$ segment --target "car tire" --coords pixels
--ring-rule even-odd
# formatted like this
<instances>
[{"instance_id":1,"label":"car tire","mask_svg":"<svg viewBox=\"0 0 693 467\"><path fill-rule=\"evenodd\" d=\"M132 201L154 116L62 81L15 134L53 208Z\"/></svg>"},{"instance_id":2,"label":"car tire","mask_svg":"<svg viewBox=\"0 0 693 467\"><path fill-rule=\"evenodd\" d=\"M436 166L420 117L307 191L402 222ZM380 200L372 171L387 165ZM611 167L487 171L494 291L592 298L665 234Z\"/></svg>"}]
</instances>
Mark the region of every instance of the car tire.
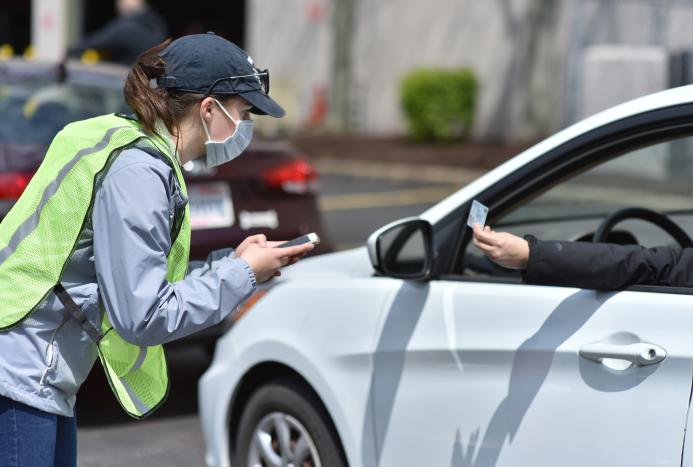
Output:
<instances>
[{"instance_id":1,"label":"car tire","mask_svg":"<svg viewBox=\"0 0 693 467\"><path fill-rule=\"evenodd\" d=\"M265 384L255 391L250 397L243 410L238 428L232 462L233 467L247 467L261 465L282 465L276 462L283 454L297 466L346 467L336 434L323 407L311 391L303 385L291 379L282 379ZM289 442L282 448L279 438L280 427L284 429L289 428ZM274 462L267 462L263 454L276 457ZM299 451L310 456L295 458ZM255 442L262 438L264 442ZM263 463L258 462L258 458L262 459Z\"/></svg>"}]
</instances>

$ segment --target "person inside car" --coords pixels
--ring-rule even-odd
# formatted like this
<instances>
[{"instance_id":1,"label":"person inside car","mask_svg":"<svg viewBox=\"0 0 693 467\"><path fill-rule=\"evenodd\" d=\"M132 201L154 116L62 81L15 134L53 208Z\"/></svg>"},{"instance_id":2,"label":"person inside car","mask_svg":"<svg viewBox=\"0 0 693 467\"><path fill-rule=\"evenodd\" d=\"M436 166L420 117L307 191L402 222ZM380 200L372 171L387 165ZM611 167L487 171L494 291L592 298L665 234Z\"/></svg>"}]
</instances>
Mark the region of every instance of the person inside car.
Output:
<instances>
[{"instance_id":1,"label":"person inside car","mask_svg":"<svg viewBox=\"0 0 693 467\"><path fill-rule=\"evenodd\" d=\"M236 248L213 252L205 263L189 265L190 223L182 166L199 157L210 169L240 156L253 137L252 113L281 117L285 112L269 95L269 71L257 69L250 57L234 44L212 33L187 36L163 43L143 53L129 71L123 94L136 117L112 114L72 123L57 134L34 178L0 225L0 465L45 466L76 466L76 425L74 414L76 394L98 357L119 404L134 418L146 417L162 404L168 392L168 375L162 345L221 322L255 292L257 284L280 274L281 268L295 262L313 248L312 243L281 249L261 235L249 237Z\"/></svg>"},{"instance_id":2,"label":"person inside car","mask_svg":"<svg viewBox=\"0 0 693 467\"><path fill-rule=\"evenodd\" d=\"M491 261L505 268L521 270L523 281L528 284L573 287L606 291L623 289L635 285L661 285L679 287L693 287L693 248L678 249L667 247L648 248L637 245L619 245L615 244L561 241L542 241L531 235L522 238L507 232L497 232L488 227L476 224L473 231L473 242Z\"/></svg>"}]
</instances>

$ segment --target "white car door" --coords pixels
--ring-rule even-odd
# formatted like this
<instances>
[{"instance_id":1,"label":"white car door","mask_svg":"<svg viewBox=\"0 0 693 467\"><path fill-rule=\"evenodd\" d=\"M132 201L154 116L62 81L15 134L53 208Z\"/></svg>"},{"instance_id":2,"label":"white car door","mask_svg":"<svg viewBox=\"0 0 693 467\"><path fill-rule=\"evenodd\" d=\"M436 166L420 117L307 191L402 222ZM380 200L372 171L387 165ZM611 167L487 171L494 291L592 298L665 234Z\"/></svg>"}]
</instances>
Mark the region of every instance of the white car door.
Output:
<instances>
[{"instance_id":1,"label":"white car door","mask_svg":"<svg viewBox=\"0 0 693 467\"><path fill-rule=\"evenodd\" d=\"M431 284L426 303L402 355L388 348L378 364L401 372L376 371L375 423L382 440L379 465L522 466L656 466L680 466L693 370L693 296L644 292L603 293L563 288L447 281ZM391 365L399 357L401 365Z\"/></svg>"},{"instance_id":2,"label":"white car door","mask_svg":"<svg viewBox=\"0 0 693 467\"><path fill-rule=\"evenodd\" d=\"M618 292L601 292L562 287L547 287L522 284L518 277L491 270L448 274L424 284L405 282L385 313L376 343L368 414L372 419L378 466L526 467L583 466L681 466L693 374L693 289L642 288ZM648 151L638 150L588 172L536 198L528 192L526 205L517 202L492 222L508 230L553 239L577 239L594 230L606 214L633 203L661 211L676 210L671 217L688 232L693 231L693 196L689 184L678 183L667 159L672 153L665 145L655 145ZM653 226L626 222L616 238L636 240L644 246L669 243L671 239Z\"/></svg>"}]
</instances>

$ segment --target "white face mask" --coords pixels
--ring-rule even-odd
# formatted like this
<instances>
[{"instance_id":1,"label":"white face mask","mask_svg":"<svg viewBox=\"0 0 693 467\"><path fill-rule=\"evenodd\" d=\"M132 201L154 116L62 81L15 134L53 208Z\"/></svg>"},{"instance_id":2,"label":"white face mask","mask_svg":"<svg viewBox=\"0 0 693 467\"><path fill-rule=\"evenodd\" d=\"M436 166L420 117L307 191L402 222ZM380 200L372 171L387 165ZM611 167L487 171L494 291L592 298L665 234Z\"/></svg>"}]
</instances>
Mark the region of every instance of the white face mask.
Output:
<instances>
[{"instance_id":1,"label":"white face mask","mask_svg":"<svg viewBox=\"0 0 693 467\"><path fill-rule=\"evenodd\" d=\"M204 119L201 115L203 127L207 137L207 141L205 142L206 150L205 165L209 168L215 167L230 161L237 157L245 150L252 140L254 124L253 120L242 120L236 121L218 100L213 99L222 111L236 126L234 133L223 141L213 141Z\"/></svg>"}]
</instances>

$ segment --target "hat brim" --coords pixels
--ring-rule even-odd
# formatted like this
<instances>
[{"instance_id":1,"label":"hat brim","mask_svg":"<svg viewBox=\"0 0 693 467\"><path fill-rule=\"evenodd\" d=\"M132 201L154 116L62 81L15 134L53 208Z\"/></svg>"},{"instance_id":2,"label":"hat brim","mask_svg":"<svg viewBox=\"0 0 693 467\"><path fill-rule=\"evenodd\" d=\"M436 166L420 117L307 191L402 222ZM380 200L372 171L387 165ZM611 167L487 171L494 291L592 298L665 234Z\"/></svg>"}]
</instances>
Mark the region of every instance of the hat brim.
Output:
<instances>
[{"instance_id":1,"label":"hat brim","mask_svg":"<svg viewBox=\"0 0 693 467\"><path fill-rule=\"evenodd\" d=\"M286 112L279 104L267 95L258 91L255 91L238 94L250 103L253 107L251 110L252 113L262 115L268 115L276 118L280 118L284 116Z\"/></svg>"}]
</instances>

